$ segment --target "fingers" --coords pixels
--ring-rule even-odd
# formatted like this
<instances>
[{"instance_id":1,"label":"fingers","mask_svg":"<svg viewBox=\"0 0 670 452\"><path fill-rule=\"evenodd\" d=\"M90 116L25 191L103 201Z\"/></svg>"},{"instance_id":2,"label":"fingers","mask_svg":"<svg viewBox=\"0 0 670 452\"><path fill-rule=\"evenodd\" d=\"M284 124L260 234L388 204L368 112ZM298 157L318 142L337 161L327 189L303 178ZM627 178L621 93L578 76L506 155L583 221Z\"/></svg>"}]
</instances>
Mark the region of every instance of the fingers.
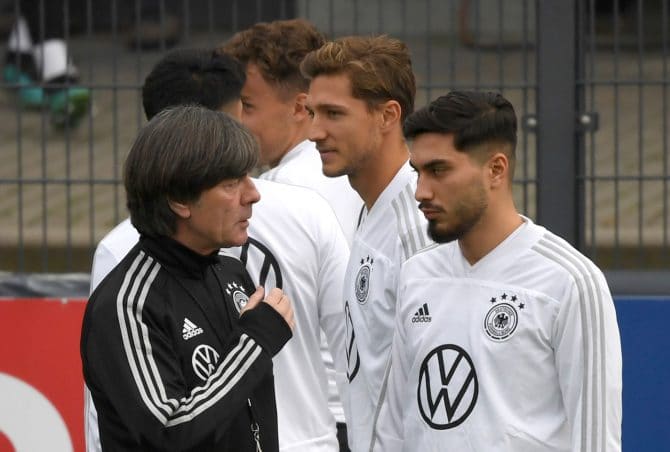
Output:
<instances>
[{"instance_id":1,"label":"fingers","mask_svg":"<svg viewBox=\"0 0 670 452\"><path fill-rule=\"evenodd\" d=\"M286 296L285 295L281 289L274 287L276 288L272 288L265 298L265 302L269 304L274 305L278 303L282 296Z\"/></svg>"},{"instance_id":2,"label":"fingers","mask_svg":"<svg viewBox=\"0 0 670 452\"><path fill-rule=\"evenodd\" d=\"M246 305L244 307L240 312L240 316L241 315L248 310L254 308L257 304L263 300L264 293L265 291L263 287L259 286L253 294L249 298Z\"/></svg>"},{"instance_id":3,"label":"fingers","mask_svg":"<svg viewBox=\"0 0 670 452\"><path fill-rule=\"evenodd\" d=\"M258 305L259 302L264 302L268 304L280 314L292 331L295 327L294 313L289 298L281 289L275 288L271 289L268 295L263 300L264 291L264 287L258 287L254 293L250 297L245 307L240 311L240 315Z\"/></svg>"},{"instance_id":4,"label":"fingers","mask_svg":"<svg viewBox=\"0 0 670 452\"><path fill-rule=\"evenodd\" d=\"M286 294L284 294L282 290L274 287L263 301L267 303L281 315L292 330L293 330L295 326L294 313L289 299Z\"/></svg>"},{"instance_id":5,"label":"fingers","mask_svg":"<svg viewBox=\"0 0 670 452\"><path fill-rule=\"evenodd\" d=\"M286 313L282 313L282 311L278 311L284 318L284 319L292 330L294 330L295 326L294 312L290 303L289 298L285 295L283 295L278 304L282 309Z\"/></svg>"}]
</instances>

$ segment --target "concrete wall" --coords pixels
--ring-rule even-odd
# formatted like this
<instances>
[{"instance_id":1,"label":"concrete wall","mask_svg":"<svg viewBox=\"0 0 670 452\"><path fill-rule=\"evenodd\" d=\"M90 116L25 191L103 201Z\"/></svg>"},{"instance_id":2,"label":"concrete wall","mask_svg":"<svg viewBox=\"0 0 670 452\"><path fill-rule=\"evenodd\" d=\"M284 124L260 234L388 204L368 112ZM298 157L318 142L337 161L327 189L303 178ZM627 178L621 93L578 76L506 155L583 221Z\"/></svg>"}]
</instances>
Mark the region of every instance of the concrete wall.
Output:
<instances>
[{"instance_id":1,"label":"concrete wall","mask_svg":"<svg viewBox=\"0 0 670 452\"><path fill-rule=\"evenodd\" d=\"M398 37L430 34L441 35L452 35L470 32L476 35L475 39L484 43L499 42L501 36L505 42L520 42L523 36L523 19L526 18L528 32L534 33L534 2L527 0L463 0L459 1L417 0L383 0L373 1L351 0L297 0L297 11L300 16L308 18L321 29L335 36L351 34L371 34L384 32Z\"/></svg>"}]
</instances>

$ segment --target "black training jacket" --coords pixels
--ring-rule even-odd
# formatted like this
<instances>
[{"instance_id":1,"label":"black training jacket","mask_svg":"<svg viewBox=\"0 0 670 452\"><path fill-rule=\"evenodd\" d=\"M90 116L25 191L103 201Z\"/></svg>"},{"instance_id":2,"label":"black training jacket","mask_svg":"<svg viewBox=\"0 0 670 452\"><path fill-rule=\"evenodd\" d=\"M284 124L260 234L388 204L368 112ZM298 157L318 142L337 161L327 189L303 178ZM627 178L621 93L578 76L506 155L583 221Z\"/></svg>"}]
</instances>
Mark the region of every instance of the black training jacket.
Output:
<instances>
[{"instance_id":1,"label":"black training jacket","mask_svg":"<svg viewBox=\"0 0 670 452\"><path fill-rule=\"evenodd\" d=\"M253 431L257 423L263 452L278 451L277 420L271 359L291 337L290 329L278 313L264 302L240 317L239 310L255 287L241 263L234 258L216 255L201 256L169 238L156 239L143 236L140 241L108 276L103 280L89 299L84 318L80 346L85 381L91 391L97 411L101 443L104 451L257 451Z\"/></svg>"}]
</instances>

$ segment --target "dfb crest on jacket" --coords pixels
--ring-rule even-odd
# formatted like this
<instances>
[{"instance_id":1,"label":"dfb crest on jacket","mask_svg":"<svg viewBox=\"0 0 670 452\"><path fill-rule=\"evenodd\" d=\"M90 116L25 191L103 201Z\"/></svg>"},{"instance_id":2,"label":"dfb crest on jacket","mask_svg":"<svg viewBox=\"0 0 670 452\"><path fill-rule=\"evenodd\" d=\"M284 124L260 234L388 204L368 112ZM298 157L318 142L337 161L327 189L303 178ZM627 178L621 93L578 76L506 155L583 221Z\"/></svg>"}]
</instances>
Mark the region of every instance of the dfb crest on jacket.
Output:
<instances>
[{"instance_id":1,"label":"dfb crest on jacket","mask_svg":"<svg viewBox=\"0 0 670 452\"><path fill-rule=\"evenodd\" d=\"M355 284L355 292L357 301L361 304L364 304L367 300L369 291L371 274L372 274L372 268L374 261L369 255L365 259L361 259L361 266L356 277Z\"/></svg>"},{"instance_id":2,"label":"dfb crest on jacket","mask_svg":"<svg viewBox=\"0 0 670 452\"><path fill-rule=\"evenodd\" d=\"M519 321L519 312L525 308L525 304L518 299L517 295L511 295L504 293L497 297L493 297L488 301L493 305L488 311L484 320L484 329L489 338L495 341L503 341L508 339L512 336L516 329Z\"/></svg>"}]
</instances>

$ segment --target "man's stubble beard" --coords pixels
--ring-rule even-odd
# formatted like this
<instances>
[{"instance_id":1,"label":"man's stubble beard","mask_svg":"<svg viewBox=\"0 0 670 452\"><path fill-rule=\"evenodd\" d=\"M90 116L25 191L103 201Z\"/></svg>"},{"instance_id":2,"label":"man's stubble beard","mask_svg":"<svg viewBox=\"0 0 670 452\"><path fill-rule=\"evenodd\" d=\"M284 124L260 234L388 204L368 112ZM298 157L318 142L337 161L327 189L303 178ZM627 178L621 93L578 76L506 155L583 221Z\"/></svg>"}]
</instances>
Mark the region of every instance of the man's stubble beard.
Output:
<instances>
[{"instance_id":1,"label":"man's stubble beard","mask_svg":"<svg viewBox=\"0 0 670 452\"><path fill-rule=\"evenodd\" d=\"M488 207L488 201L483 187L479 183L470 195L456 205L452 212L451 217L460 220L451 227L446 229L441 229L436 220L428 220L428 225L427 229L429 237L436 243L447 243L461 238L471 230L482 218Z\"/></svg>"}]
</instances>

